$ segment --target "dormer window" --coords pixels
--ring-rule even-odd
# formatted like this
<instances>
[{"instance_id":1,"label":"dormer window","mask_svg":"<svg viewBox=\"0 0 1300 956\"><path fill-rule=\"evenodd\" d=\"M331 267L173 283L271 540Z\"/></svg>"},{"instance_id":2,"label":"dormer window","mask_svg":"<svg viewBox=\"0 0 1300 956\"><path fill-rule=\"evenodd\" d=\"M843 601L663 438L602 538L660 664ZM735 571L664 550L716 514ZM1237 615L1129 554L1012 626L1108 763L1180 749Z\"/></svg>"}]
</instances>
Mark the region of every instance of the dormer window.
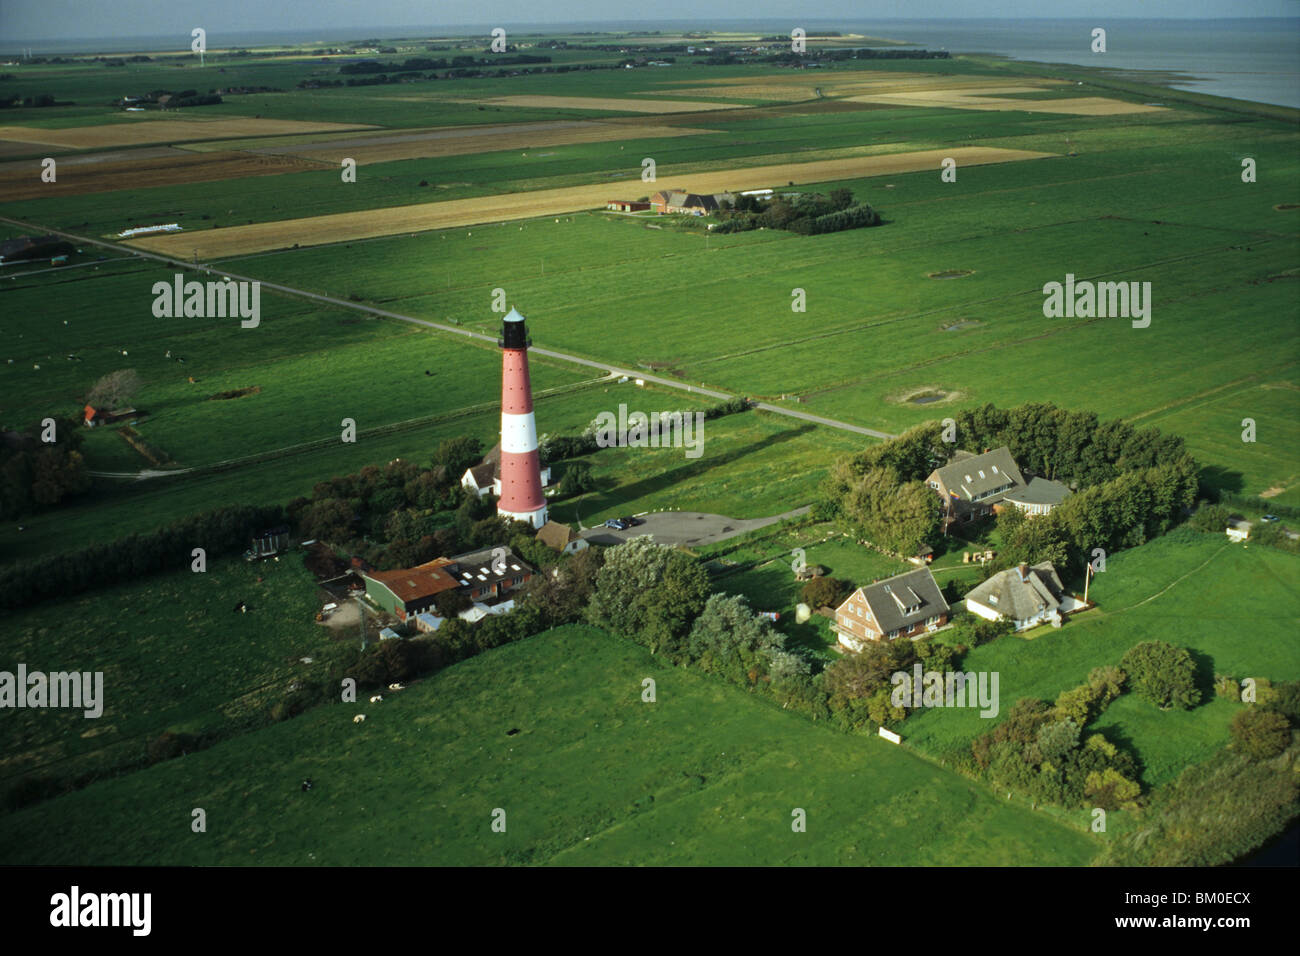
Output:
<instances>
[{"instance_id":1,"label":"dormer window","mask_svg":"<svg viewBox=\"0 0 1300 956\"><path fill-rule=\"evenodd\" d=\"M992 473L997 474L999 473L996 465L992 465L994 466L991 466Z\"/></svg>"},{"instance_id":2,"label":"dormer window","mask_svg":"<svg viewBox=\"0 0 1300 956\"><path fill-rule=\"evenodd\" d=\"M979 474L980 478L983 479L986 477L984 471L980 469Z\"/></svg>"},{"instance_id":3,"label":"dormer window","mask_svg":"<svg viewBox=\"0 0 1300 956\"><path fill-rule=\"evenodd\" d=\"M989 594L989 603L995 606L998 602L998 598L996 594Z\"/></svg>"}]
</instances>

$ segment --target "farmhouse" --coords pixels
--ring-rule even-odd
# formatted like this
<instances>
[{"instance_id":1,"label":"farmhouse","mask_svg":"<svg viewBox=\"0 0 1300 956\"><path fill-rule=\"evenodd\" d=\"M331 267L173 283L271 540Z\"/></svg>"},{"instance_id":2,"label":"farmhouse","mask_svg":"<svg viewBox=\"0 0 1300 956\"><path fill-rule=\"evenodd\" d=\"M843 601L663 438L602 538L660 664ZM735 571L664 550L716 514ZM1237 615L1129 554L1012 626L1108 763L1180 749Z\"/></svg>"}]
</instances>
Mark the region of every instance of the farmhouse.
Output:
<instances>
[{"instance_id":1,"label":"farmhouse","mask_svg":"<svg viewBox=\"0 0 1300 956\"><path fill-rule=\"evenodd\" d=\"M606 203L606 209L614 211L629 212L635 212L648 210L652 207L649 201L608 200Z\"/></svg>"},{"instance_id":2,"label":"farmhouse","mask_svg":"<svg viewBox=\"0 0 1300 956\"><path fill-rule=\"evenodd\" d=\"M732 193L704 194L695 194L685 190L675 189L657 192L650 197L650 207L660 214L668 214L683 213L700 216L716 212L723 203L734 205L734 197Z\"/></svg>"},{"instance_id":3,"label":"farmhouse","mask_svg":"<svg viewBox=\"0 0 1300 956\"><path fill-rule=\"evenodd\" d=\"M841 644L854 651L861 651L869 641L892 640L901 637L913 638L939 629L947 623L950 609L928 567L923 567L859 588L837 608L832 626Z\"/></svg>"},{"instance_id":4,"label":"farmhouse","mask_svg":"<svg viewBox=\"0 0 1300 956\"><path fill-rule=\"evenodd\" d=\"M1024 563L994 575L965 595L966 610L990 620L1011 620L1018 631L1049 621L1058 626L1066 613L1085 606L1066 592L1051 562L1042 562L1032 566Z\"/></svg>"},{"instance_id":5,"label":"farmhouse","mask_svg":"<svg viewBox=\"0 0 1300 956\"><path fill-rule=\"evenodd\" d=\"M439 558L412 568L389 571L368 571L362 574L366 584L366 596L374 604L404 622L432 609L437 595L449 591L459 591L475 602L500 598L522 586L536 572L507 548L489 548L448 558Z\"/></svg>"},{"instance_id":6,"label":"farmhouse","mask_svg":"<svg viewBox=\"0 0 1300 956\"><path fill-rule=\"evenodd\" d=\"M136 414L136 409L129 408L118 411L110 411L87 404L83 410L83 423L88 427L94 427L115 422Z\"/></svg>"},{"instance_id":7,"label":"farmhouse","mask_svg":"<svg viewBox=\"0 0 1300 956\"><path fill-rule=\"evenodd\" d=\"M1026 483L1008 448L1003 447L978 455L960 454L952 462L933 471L926 480L929 487L938 493L951 521L968 521L991 513L994 504L1002 500L1010 493L1024 492Z\"/></svg>"},{"instance_id":8,"label":"farmhouse","mask_svg":"<svg viewBox=\"0 0 1300 956\"><path fill-rule=\"evenodd\" d=\"M388 571L369 571L362 574L366 587L366 597L371 602L404 622L434 607L434 599L439 593L461 589L461 582L441 563L446 559L438 559L412 568Z\"/></svg>"},{"instance_id":9,"label":"farmhouse","mask_svg":"<svg viewBox=\"0 0 1300 956\"><path fill-rule=\"evenodd\" d=\"M571 526L549 520L537 532L535 538L540 542L553 550L563 554L571 554L584 549L588 547L588 542L572 530Z\"/></svg>"},{"instance_id":10,"label":"farmhouse","mask_svg":"<svg viewBox=\"0 0 1300 956\"><path fill-rule=\"evenodd\" d=\"M484 457L481 463L466 470L461 480L461 485L481 498L490 493L500 498L501 494L500 461L501 455L501 446L499 441ZM551 469L544 464L540 467L542 487L551 486Z\"/></svg>"}]
</instances>

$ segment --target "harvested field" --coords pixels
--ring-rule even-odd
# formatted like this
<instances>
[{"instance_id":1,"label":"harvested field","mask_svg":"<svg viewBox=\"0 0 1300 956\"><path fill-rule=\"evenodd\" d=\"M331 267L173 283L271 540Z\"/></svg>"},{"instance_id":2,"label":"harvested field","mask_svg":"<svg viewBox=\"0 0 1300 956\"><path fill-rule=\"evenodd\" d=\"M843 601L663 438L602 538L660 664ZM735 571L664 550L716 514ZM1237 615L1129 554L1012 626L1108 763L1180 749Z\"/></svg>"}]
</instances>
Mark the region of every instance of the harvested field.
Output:
<instances>
[{"instance_id":1,"label":"harvested field","mask_svg":"<svg viewBox=\"0 0 1300 956\"><path fill-rule=\"evenodd\" d=\"M670 113L693 112L715 109L736 109L743 108L742 104L716 102L589 97L538 95L514 95L473 101L496 106L597 110L650 113Z\"/></svg>"},{"instance_id":2,"label":"harvested field","mask_svg":"<svg viewBox=\"0 0 1300 956\"><path fill-rule=\"evenodd\" d=\"M1164 107L1150 106L1100 97L1080 97L1036 100L1006 98L1005 94L1040 92L1040 87L1010 86L961 90L948 88L902 92L876 92L848 97L849 101L916 107L936 107L975 110L1018 111L1037 113L1055 113L1084 116L1106 116L1167 111Z\"/></svg>"},{"instance_id":3,"label":"harvested field","mask_svg":"<svg viewBox=\"0 0 1300 956\"><path fill-rule=\"evenodd\" d=\"M360 165L390 161L564 145L634 139L665 138L702 134L715 131L694 128L648 125L630 125L585 121L442 129L321 143L301 144L250 150L250 152L297 156L337 165L343 158L352 158Z\"/></svg>"},{"instance_id":4,"label":"harvested field","mask_svg":"<svg viewBox=\"0 0 1300 956\"><path fill-rule=\"evenodd\" d=\"M33 172L31 163L7 163L0 167L0 192L8 201L87 194L157 186L216 181L255 176L295 172L320 168L319 164L292 157L251 155L244 153L188 153L181 151L163 150L170 155L126 161L100 162L79 162L75 160L99 157L78 157L59 160L57 180L53 183L42 182ZM138 150L143 154L154 150Z\"/></svg>"},{"instance_id":5,"label":"harvested field","mask_svg":"<svg viewBox=\"0 0 1300 956\"><path fill-rule=\"evenodd\" d=\"M28 156L44 153L55 155L66 150L61 147L42 146L38 144L5 139L0 139L0 159Z\"/></svg>"},{"instance_id":6,"label":"harvested field","mask_svg":"<svg viewBox=\"0 0 1300 956\"><path fill-rule=\"evenodd\" d=\"M612 196L625 192L645 193L646 185L637 177L608 183L404 206L265 223L142 239L128 244L163 254L187 258L196 251L204 259L222 258L299 245L309 245L560 214L600 207ZM938 169L942 158L953 157L961 167L1044 158L1056 154L984 147L964 147L812 162L748 167L734 170L685 174L661 166L658 178L663 184L675 179L699 192L752 189L788 183L805 184Z\"/></svg>"},{"instance_id":7,"label":"harvested field","mask_svg":"<svg viewBox=\"0 0 1300 956\"><path fill-rule=\"evenodd\" d=\"M671 92L673 95L795 101L813 99L819 89L823 98L850 98L858 95L947 90L959 90L974 94L1034 92L1048 87L1048 80L1034 86L1025 86L1022 79L995 80L984 77L937 77L932 74L879 71L856 71L843 76L823 75L733 78L720 79L701 86L684 85L691 81L675 81L661 85L660 89L647 94Z\"/></svg>"},{"instance_id":8,"label":"harvested field","mask_svg":"<svg viewBox=\"0 0 1300 956\"><path fill-rule=\"evenodd\" d=\"M0 141L11 140L23 143L58 146L75 149L101 149L152 143L163 143L248 136L292 134L376 128L368 125L266 119L232 118L183 120L174 118L174 113L165 119L144 118L141 114L132 114L131 118L95 126L46 129L16 126L0 126Z\"/></svg>"}]
</instances>

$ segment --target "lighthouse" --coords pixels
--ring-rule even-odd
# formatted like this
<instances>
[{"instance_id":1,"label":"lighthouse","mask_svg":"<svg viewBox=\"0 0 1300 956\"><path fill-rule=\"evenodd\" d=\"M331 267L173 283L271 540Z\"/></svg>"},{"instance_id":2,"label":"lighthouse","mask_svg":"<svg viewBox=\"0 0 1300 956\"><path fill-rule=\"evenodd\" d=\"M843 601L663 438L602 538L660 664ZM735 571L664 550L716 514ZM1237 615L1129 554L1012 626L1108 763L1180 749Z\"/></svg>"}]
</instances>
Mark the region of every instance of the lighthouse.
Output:
<instances>
[{"instance_id":1,"label":"lighthouse","mask_svg":"<svg viewBox=\"0 0 1300 956\"><path fill-rule=\"evenodd\" d=\"M528 523L539 529L547 522L547 511L542 485L537 435L534 417L527 353L529 343L524 316L513 308L504 318L502 336L498 343L502 349L502 397L499 515Z\"/></svg>"}]
</instances>

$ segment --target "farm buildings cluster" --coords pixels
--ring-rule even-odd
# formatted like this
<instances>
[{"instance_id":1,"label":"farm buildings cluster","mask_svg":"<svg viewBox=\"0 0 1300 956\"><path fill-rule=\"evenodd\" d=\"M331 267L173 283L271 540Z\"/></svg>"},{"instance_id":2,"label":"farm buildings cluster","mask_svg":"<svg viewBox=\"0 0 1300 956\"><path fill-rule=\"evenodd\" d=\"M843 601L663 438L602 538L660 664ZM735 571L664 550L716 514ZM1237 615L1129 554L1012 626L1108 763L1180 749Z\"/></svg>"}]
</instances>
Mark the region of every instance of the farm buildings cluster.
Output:
<instances>
[{"instance_id":1,"label":"farm buildings cluster","mask_svg":"<svg viewBox=\"0 0 1300 956\"><path fill-rule=\"evenodd\" d=\"M612 211L629 212L653 211L658 214L683 214L702 216L717 212L724 205L735 205L735 195L728 192L712 194L697 194L685 189L670 189L656 192L646 199L638 200L608 200L605 208Z\"/></svg>"}]
</instances>

